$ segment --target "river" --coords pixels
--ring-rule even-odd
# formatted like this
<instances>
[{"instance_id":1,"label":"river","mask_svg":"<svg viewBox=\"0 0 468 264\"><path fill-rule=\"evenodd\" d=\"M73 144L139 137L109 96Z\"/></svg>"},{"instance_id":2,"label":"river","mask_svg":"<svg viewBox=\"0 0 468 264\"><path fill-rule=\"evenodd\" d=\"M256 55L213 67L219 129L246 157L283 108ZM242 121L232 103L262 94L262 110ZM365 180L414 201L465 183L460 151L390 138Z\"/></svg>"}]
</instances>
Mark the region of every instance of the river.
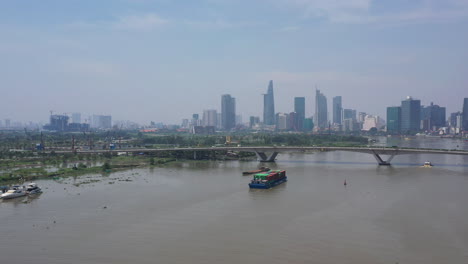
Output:
<instances>
[{"instance_id":1,"label":"river","mask_svg":"<svg viewBox=\"0 0 468 264\"><path fill-rule=\"evenodd\" d=\"M38 198L21 198L0 202L0 255L4 263L172 263L176 264L199 263L347 263L351 264L402 263L468 263L468 156L434 155L403 155L395 157L392 166L378 166L372 155L352 152L322 152L309 154L300 153L280 154L276 163L268 166L287 170L289 181L270 190L250 190L247 185L251 176L242 176L241 172L259 167L259 162L216 161L178 162L165 167L145 168L113 173L107 176L92 175L56 180L41 180L36 182L45 190ZM408 140L391 138L378 138L377 145L463 149L468 150L468 141L432 138L413 138ZM428 159L436 166L430 168L419 167Z\"/></svg>"}]
</instances>

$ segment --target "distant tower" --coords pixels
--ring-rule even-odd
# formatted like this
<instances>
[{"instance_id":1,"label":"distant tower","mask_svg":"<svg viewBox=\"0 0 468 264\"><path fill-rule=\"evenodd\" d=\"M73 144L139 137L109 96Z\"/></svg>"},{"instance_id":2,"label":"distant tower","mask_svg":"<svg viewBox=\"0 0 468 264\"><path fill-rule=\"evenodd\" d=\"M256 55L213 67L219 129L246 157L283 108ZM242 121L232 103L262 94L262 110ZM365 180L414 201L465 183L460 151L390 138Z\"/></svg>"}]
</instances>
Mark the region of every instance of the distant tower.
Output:
<instances>
[{"instance_id":1,"label":"distant tower","mask_svg":"<svg viewBox=\"0 0 468 264\"><path fill-rule=\"evenodd\" d=\"M297 115L296 116L296 122L295 127L297 131L303 131L304 129L305 109L305 97L295 97L294 100L294 111Z\"/></svg>"},{"instance_id":2,"label":"distant tower","mask_svg":"<svg viewBox=\"0 0 468 264\"><path fill-rule=\"evenodd\" d=\"M393 107L387 107L387 132L391 133L396 134L400 133L401 129L401 107L397 106Z\"/></svg>"},{"instance_id":3,"label":"distant tower","mask_svg":"<svg viewBox=\"0 0 468 264\"><path fill-rule=\"evenodd\" d=\"M206 126L217 126L217 111L215 110L204 110L203 115L203 125Z\"/></svg>"},{"instance_id":4,"label":"distant tower","mask_svg":"<svg viewBox=\"0 0 468 264\"><path fill-rule=\"evenodd\" d=\"M463 117L462 115L463 121L462 119L463 129L464 131L468 131L468 98L464 98L463 109Z\"/></svg>"},{"instance_id":5,"label":"distant tower","mask_svg":"<svg viewBox=\"0 0 468 264\"><path fill-rule=\"evenodd\" d=\"M267 94L264 94L264 106L263 121L265 125L274 125L275 123L275 115L274 100L273 87L273 83L271 79L268 86Z\"/></svg>"},{"instance_id":6,"label":"distant tower","mask_svg":"<svg viewBox=\"0 0 468 264\"><path fill-rule=\"evenodd\" d=\"M333 123L337 124L341 124L342 122L342 97L340 96L335 96L337 97L333 97Z\"/></svg>"},{"instance_id":7,"label":"distant tower","mask_svg":"<svg viewBox=\"0 0 468 264\"><path fill-rule=\"evenodd\" d=\"M314 122L319 129L323 129L328 128L328 121L327 104L327 100L325 96L319 91L321 90L316 89L315 108L315 122Z\"/></svg>"},{"instance_id":8,"label":"distant tower","mask_svg":"<svg viewBox=\"0 0 468 264\"><path fill-rule=\"evenodd\" d=\"M231 95L227 94L223 95L222 94L221 103L221 112L222 118L221 116L222 128L225 130L230 130L235 127L235 120L236 116L235 112L236 112L235 102L235 98L231 97Z\"/></svg>"},{"instance_id":9,"label":"distant tower","mask_svg":"<svg viewBox=\"0 0 468 264\"><path fill-rule=\"evenodd\" d=\"M420 128L421 114L420 116L421 110L421 104L420 100L415 100L410 96L408 96L407 99L402 101L401 106L401 129L402 133L414 133L419 132Z\"/></svg>"}]
</instances>

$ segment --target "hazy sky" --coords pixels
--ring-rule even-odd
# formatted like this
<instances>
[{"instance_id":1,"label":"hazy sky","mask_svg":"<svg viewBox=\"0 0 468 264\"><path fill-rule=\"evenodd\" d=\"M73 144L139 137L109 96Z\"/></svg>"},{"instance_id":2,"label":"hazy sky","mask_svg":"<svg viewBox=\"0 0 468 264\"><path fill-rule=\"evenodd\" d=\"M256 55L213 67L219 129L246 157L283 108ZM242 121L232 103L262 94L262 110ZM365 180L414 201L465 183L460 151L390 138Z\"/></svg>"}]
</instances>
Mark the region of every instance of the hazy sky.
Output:
<instances>
[{"instance_id":1,"label":"hazy sky","mask_svg":"<svg viewBox=\"0 0 468 264\"><path fill-rule=\"evenodd\" d=\"M113 120L132 120L145 124L152 120L173 123L207 109L220 109L220 95L228 93L236 98L238 111L246 121L249 115L262 116L263 97L270 79L274 81L276 112L293 112L293 97L306 96L306 116L312 116L314 109L315 85L327 96L330 110L333 95L343 96L343 107L385 116L386 106L397 105L408 95L421 99L423 104L435 103L447 107L447 113L461 110L463 98L468 96L468 0L202 0L198 1L156 0L1 0L0 5L0 119L9 118L22 121L37 120L48 121L49 109L59 113L77 112L113 115Z\"/></svg>"}]
</instances>

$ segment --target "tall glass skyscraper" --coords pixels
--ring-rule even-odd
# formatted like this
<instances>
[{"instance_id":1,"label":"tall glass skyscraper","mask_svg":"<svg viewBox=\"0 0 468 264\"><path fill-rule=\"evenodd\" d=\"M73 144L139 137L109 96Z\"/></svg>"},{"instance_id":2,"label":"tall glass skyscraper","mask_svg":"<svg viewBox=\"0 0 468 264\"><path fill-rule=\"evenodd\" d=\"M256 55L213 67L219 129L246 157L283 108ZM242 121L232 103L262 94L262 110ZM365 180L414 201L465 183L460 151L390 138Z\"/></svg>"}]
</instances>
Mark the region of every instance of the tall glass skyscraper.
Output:
<instances>
[{"instance_id":1,"label":"tall glass skyscraper","mask_svg":"<svg viewBox=\"0 0 468 264\"><path fill-rule=\"evenodd\" d=\"M304 129L305 109L305 97L295 97L294 100L294 110L297 114L296 122L295 127L297 131L303 131Z\"/></svg>"},{"instance_id":2,"label":"tall glass skyscraper","mask_svg":"<svg viewBox=\"0 0 468 264\"><path fill-rule=\"evenodd\" d=\"M402 101L401 108L401 131L404 133L415 133L420 130L421 112L421 105L420 100L415 100L410 96L408 96L407 99Z\"/></svg>"},{"instance_id":3,"label":"tall glass skyscraper","mask_svg":"<svg viewBox=\"0 0 468 264\"><path fill-rule=\"evenodd\" d=\"M397 106L395 107L387 107L387 132L392 133L400 133L401 129L401 107Z\"/></svg>"},{"instance_id":4,"label":"tall glass skyscraper","mask_svg":"<svg viewBox=\"0 0 468 264\"><path fill-rule=\"evenodd\" d=\"M342 122L342 97L340 96L335 96L337 97L333 97L333 123L337 124L341 124Z\"/></svg>"},{"instance_id":5,"label":"tall glass skyscraper","mask_svg":"<svg viewBox=\"0 0 468 264\"><path fill-rule=\"evenodd\" d=\"M231 97L231 95L227 94L223 95L222 94L221 103L221 116L222 128L225 130L230 130L235 127L236 116L235 111L236 113L235 104L235 98Z\"/></svg>"},{"instance_id":6,"label":"tall glass skyscraper","mask_svg":"<svg viewBox=\"0 0 468 264\"><path fill-rule=\"evenodd\" d=\"M316 101L315 108L315 122L316 126L320 129L327 128L328 126L328 121L327 104L327 100L325 96L319 91L321 90L316 90L316 98L315 103Z\"/></svg>"},{"instance_id":7,"label":"tall glass skyscraper","mask_svg":"<svg viewBox=\"0 0 468 264\"><path fill-rule=\"evenodd\" d=\"M263 121L265 125L274 125L275 123L275 115L274 100L273 87L273 83L271 79L268 86L267 94L264 94L264 104Z\"/></svg>"},{"instance_id":8,"label":"tall glass skyscraper","mask_svg":"<svg viewBox=\"0 0 468 264\"><path fill-rule=\"evenodd\" d=\"M463 109L463 114L462 119L463 117L462 125L463 123L463 129L464 131L468 131L468 98L464 98Z\"/></svg>"}]
</instances>

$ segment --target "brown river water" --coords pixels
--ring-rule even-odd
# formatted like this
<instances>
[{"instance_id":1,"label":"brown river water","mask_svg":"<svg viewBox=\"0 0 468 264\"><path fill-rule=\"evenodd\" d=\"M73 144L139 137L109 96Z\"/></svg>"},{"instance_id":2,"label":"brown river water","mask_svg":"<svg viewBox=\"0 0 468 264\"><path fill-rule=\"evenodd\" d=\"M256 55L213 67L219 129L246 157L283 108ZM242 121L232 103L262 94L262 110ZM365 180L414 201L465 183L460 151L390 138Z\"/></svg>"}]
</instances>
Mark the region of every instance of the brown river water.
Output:
<instances>
[{"instance_id":1,"label":"brown river water","mask_svg":"<svg viewBox=\"0 0 468 264\"><path fill-rule=\"evenodd\" d=\"M422 263L468 263L468 156L430 155L402 155L395 158L391 167L378 167L372 155L348 152L307 153L280 153L276 163L267 166L286 170L289 181L269 190L250 190L247 184L252 176L242 176L242 171L251 170L261 165L257 162L217 161L178 162L165 167L145 168L113 173L107 176L92 175L56 180L41 180L37 182L45 192L36 198L19 198L0 202L0 250L1 262L8 263L177 263L344 263L356 264L369 263ZM468 142L457 140L425 139L399 140L382 138L377 144L468 149ZM428 159L436 166L430 168L419 167Z\"/></svg>"}]
</instances>

